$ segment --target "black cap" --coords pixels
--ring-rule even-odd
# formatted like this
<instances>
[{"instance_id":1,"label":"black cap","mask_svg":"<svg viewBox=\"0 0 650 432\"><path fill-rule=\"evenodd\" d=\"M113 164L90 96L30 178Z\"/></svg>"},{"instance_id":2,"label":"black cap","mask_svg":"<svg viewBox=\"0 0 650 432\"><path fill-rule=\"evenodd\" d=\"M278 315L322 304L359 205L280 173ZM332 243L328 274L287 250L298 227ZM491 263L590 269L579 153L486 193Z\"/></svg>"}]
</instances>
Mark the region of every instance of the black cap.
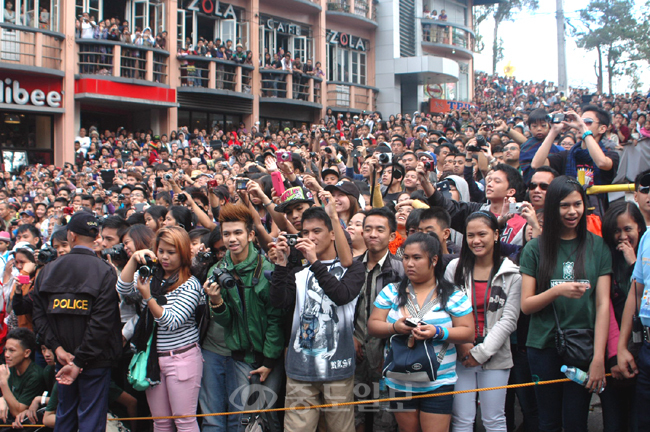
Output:
<instances>
[{"instance_id":1,"label":"black cap","mask_svg":"<svg viewBox=\"0 0 650 432\"><path fill-rule=\"evenodd\" d=\"M96 238L99 232L99 224L97 218L90 212L81 211L74 214L71 218L67 225L68 231L84 236L89 237Z\"/></svg>"},{"instance_id":2,"label":"black cap","mask_svg":"<svg viewBox=\"0 0 650 432\"><path fill-rule=\"evenodd\" d=\"M324 188L326 191L333 192L335 189L347 195L352 196L358 201L360 194L358 187L353 183L349 181L341 181L333 185L328 185Z\"/></svg>"}]
</instances>

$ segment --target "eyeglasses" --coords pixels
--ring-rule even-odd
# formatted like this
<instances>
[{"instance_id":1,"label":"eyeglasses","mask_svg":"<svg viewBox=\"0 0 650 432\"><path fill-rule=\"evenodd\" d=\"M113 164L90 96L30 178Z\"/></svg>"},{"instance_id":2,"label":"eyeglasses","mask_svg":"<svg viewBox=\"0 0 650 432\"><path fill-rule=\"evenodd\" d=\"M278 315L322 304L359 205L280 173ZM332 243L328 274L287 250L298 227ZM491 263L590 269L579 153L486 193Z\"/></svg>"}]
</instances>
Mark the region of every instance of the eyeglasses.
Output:
<instances>
[{"instance_id":1,"label":"eyeglasses","mask_svg":"<svg viewBox=\"0 0 650 432\"><path fill-rule=\"evenodd\" d=\"M584 118L583 121L586 124L584 125L590 126L594 123L600 123L590 118Z\"/></svg>"},{"instance_id":2,"label":"eyeglasses","mask_svg":"<svg viewBox=\"0 0 650 432\"><path fill-rule=\"evenodd\" d=\"M549 184L547 183L537 183L531 182L529 185L529 190L531 191L537 189L538 187L542 190L545 191L549 188Z\"/></svg>"},{"instance_id":3,"label":"eyeglasses","mask_svg":"<svg viewBox=\"0 0 650 432\"><path fill-rule=\"evenodd\" d=\"M506 151L515 151L521 149L517 146L507 146L509 147L504 147L503 150Z\"/></svg>"}]
</instances>

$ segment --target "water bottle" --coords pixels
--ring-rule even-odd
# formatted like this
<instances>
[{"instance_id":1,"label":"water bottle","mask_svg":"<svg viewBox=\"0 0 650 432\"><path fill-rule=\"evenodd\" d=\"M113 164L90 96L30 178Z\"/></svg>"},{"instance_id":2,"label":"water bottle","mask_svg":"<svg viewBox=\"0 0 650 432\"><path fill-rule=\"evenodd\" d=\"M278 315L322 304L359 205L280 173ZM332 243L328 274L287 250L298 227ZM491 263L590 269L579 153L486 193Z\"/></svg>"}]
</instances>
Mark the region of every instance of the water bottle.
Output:
<instances>
[{"instance_id":1,"label":"water bottle","mask_svg":"<svg viewBox=\"0 0 650 432\"><path fill-rule=\"evenodd\" d=\"M380 381L379 382L379 399L386 399L390 397L389 389L388 388L386 384L385 378L382 377ZM380 410L386 410L390 407L390 402L386 401L381 401L383 402L379 402L379 406Z\"/></svg>"},{"instance_id":2,"label":"water bottle","mask_svg":"<svg viewBox=\"0 0 650 432\"><path fill-rule=\"evenodd\" d=\"M568 367L564 364L561 368L561 372L563 372L566 376L568 378L580 385L585 386L589 379L589 374L575 367Z\"/></svg>"}]
</instances>

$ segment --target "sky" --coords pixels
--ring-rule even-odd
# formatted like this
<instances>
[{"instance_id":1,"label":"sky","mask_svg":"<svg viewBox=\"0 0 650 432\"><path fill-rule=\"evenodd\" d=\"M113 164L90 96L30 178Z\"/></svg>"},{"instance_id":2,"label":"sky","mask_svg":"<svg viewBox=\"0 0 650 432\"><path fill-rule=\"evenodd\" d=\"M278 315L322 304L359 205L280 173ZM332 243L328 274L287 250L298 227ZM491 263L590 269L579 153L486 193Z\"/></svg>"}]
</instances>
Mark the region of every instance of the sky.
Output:
<instances>
[{"instance_id":1,"label":"sky","mask_svg":"<svg viewBox=\"0 0 650 432\"><path fill-rule=\"evenodd\" d=\"M509 63L515 68L514 75L520 80L539 82L545 79L557 83L558 71L555 8L556 0L539 0L539 9L532 13L528 11L519 13L512 22L505 22L500 25L499 34L504 43L504 59L497 64L497 74L504 75L504 67ZM595 91L596 85L596 77L594 68L597 58L596 51L587 51L579 48L567 32L567 73L569 86L578 87L587 87ZM482 23L478 30L486 47L482 53L475 55L475 70L492 72L492 49L494 21L489 19ZM579 11L587 6L590 0L564 0L565 17L571 21L578 23ZM641 72L642 91L647 91L650 85L650 69L645 62L639 64ZM614 83L614 93L628 92L630 80L626 77L619 77ZM607 92L607 76L605 71L604 82L604 91Z\"/></svg>"}]
</instances>

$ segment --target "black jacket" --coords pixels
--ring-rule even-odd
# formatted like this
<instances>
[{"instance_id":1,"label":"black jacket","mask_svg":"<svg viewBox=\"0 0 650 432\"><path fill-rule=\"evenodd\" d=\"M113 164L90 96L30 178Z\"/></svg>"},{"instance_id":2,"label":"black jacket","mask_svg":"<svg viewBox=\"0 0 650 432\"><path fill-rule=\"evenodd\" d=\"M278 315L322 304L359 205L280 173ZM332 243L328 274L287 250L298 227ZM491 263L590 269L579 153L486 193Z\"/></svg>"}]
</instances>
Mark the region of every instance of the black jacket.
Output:
<instances>
[{"instance_id":1,"label":"black jacket","mask_svg":"<svg viewBox=\"0 0 650 432\"><path fill-rule=\"evenodd\" d=\"M112 366L119 357L122 351L119 300L116 290L117 275L113 267L98 257L90 249L74 247L70 253L44 266L35 282L33 314L34 325L44 344L54 351L60 346L75 356L74 363L81 368L87 369Z\"/></svg>"}]
</instances>

